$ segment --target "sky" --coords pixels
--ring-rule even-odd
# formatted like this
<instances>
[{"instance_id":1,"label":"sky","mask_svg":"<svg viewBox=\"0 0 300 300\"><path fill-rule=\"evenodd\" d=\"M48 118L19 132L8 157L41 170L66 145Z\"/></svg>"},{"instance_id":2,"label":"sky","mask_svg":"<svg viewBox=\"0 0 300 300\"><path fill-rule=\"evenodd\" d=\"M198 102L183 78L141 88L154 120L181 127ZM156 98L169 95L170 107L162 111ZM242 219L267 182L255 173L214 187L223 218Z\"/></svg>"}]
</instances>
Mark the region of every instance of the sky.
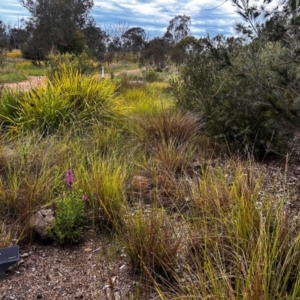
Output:
<instances>
[{"instance_id":1,"label":"sky","mask_svg":"<svg viewBox=\"0 0 300 300\"><path fill-rule=\"evenodd\" d=\"M149 38L153 38L157 36L161 36L165 33L170 21L177 15L186 15L191 17L191 35L200 38L208 34L212 37L218 34L222 34L226 36L231 36L236 35L234 28L236 22L241 20L229 0L164 0L94 0L94 5L92 13L97 25L103 30L107 31L110 25L119 24L125 24L130 27L140 27L145 30ZM27 10L21 6L18 0L0 0L0 19L6 24L10 24L17 27L22 18L27 18L30 16Z\"/></svg>"}]
</instances>

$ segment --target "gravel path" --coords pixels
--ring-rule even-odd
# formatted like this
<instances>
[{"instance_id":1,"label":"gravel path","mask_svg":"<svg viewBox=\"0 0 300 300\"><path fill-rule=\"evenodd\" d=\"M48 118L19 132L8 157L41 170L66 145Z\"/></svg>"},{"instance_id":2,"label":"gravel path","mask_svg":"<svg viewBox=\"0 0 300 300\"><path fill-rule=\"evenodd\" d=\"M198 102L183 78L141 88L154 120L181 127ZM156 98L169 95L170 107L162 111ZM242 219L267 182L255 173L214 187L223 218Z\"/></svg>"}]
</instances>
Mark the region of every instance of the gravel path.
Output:
<instances>
[{"instance_id":1,"label":"gravel path","mask_svg":"<svg viewBox=\"0 0 300 300\"><path fill-rule=\"evenodd\" d=\"M38 86L42 85L45 81L45 76L30 76L29 75L28 80L20 82L14 83L7 83L3 84L3 86L9 88L19 90L27 91Z\"/></svg>"},{"instance_id":2,"label":"gravel path","mask_svg":"<svg viewBox=\"0 0 300 300\"><path fill-rule=\"evenodd\" d=\"M20 82L14 83L4 83L3 86L9 88L17 90L29 91L30 89L35 88L45 83L46 77L44 76L28 76L28 80ZM138 69L131 69L133 70L129 70L115 73L115 76L120 75L120 74L125 72L128 73L138 73L142 70ZM105 77L106 78L110 77L110 74L107 74L106 72Z\"/></svg>"}]
</instances>

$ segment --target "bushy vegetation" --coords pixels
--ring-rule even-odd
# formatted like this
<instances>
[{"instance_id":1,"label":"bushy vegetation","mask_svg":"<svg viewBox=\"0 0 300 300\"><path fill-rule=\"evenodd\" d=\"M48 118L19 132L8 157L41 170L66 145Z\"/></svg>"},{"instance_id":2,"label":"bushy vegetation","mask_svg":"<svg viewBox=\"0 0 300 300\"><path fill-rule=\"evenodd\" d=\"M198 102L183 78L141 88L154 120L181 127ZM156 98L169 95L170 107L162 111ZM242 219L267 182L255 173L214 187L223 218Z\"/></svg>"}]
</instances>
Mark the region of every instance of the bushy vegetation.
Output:
<instances>
[{"instance_id":1,"label":"bushy vegetation","mask_svg":"<svg viewBox=\"0 0 300 300\"><path fill-rule=\"evenodd\" d=\"M54 74L52 78L48 80L45 86L23 93L19 93L17 97L12 97L10 90L3 92L3 102L1 102L0 117L4 125L9 128L9 132L21 133L33 130L38 130L43 135L54 133L64 126L77 123L81 126L84 124L90 124L95 121L108 122L116 118L120 113L120 107L118 107L119 98L115 95L116 87L114 83L108 80L100 80L98 76L87 76L82 74L77 71L62 65L62 70Z\"/></svg>"},{"instance_id":2,"label":"bushy vegetation","mask_svg":"<svg viewBox=\"0 0 300 300\"><path fill-rule=\"evenodd\" d=\"M46 66L47 64L47 75L50 80L58 74L62 72L66 68L70 68L77 71L81 74L91 74L94 70L95 68L93 59L89 56L87 52L82 52L81 54L77 55L67 53L60 55L51 53L47 57Z\"/></svg>"},{"instance_id":3,"label":"bushy vegetation","mask_svg":"<svg viewBox=\"0 0 300 300\"><path fill-rule=\"evenodd\" d=\"M172 86L177 106L189 110L201 112L206 121L206 130L209 135L229 144L232 149L238 149L243 153L250 153L262 157L269 151L282 152L292 138L295 131L299 126L299 67L294 52L277 42L267 42L258 39L247 45L239 44L233 45L224 39L220 38L213 40L203 40L203 50L190 58L186 65L181 70L179 77L172 79Z\"/></svg>"}]
</instances>

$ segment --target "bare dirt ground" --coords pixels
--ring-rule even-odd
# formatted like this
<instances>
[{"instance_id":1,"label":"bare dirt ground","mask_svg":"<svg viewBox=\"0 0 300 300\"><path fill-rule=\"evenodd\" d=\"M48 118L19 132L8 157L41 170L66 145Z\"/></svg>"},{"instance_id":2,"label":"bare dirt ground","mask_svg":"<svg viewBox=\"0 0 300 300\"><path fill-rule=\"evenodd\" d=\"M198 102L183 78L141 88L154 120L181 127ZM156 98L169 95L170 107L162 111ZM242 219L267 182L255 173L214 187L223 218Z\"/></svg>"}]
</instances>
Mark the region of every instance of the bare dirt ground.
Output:
<instances>
[{"instance_id":1,"label":"bare dirt ground","mask_svg":"<svg viewBox=\"0 0 300 300\"><path fill-rule=\"evenodd\" d=\"M0 282L0 300L30 300L37 299L54 300L63 299L67 300L72 299L116 299L128 299L130 288L132 284L129 267L122 253L115 254L113 262L108 260L107 251L108 242L106 237L99 237L94 234L92 229L87 229L86 235L81 243L73 246L63 247L53 244L43 246L39 244L25 245L20 247L20 261L6 271L6 278Z\"/></svg>"},{"instance_id":2,"label":"bare dirt ground","mask_svg":"<svg viewBox=\"0 0 300 300\"><path fill-rule=\"evenodd\" d=\"M14 83L7 83L3 84L4 87L11 88L11 89L27 91L42 85L45 84L46 78L45 76L30 76L29 75L28 80L20 82ZM119 72L114 73L116 77L117 76L121 74L122 73L124 73L133 74L141 72L141 69L132 69L134 70L130 70ZM111 75L106 73L104 76L105 78L109 78L110 76Z\"/></svg>"},{"instance_id":3,"label":"bare dirt ground","mask_svg":"<svg viewBox=\"0 0 300 300\"><path fill-rule=\"evenodd\" d=\"M33 88L35 88L45 83L45 77L43 76L30 76L29 75L28 80L20 82L14 83L6 83L2 85L5 87L10 88L16 90L20 90L27 91Z\"/></svg>"}]
</instances>

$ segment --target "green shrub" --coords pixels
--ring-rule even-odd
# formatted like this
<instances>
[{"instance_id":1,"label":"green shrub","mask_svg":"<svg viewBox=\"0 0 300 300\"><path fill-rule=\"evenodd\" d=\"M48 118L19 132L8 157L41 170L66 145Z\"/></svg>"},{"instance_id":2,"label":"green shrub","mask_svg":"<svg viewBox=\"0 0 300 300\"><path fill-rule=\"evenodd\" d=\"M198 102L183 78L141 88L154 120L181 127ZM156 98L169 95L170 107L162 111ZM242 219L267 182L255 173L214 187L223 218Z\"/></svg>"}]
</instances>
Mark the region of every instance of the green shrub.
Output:
<instances>
[{"instance_id":1,"label":"green shrub","mask_svg":"<svg viewBox=\"0 0 300 300\"><path fill-rule=\"evenodd\" d=\"M147 70L143 72L143 77L146 82L152 82L161 81L161 73L155 71L150 69L151 70Z\"/></svg>"},{"instance_id":2,"label":"green shrub","mask_svg":"<svg viewBox=\"0 0 300 300\"><path fill-rule=\"evenodd\" d=\"M74 188L74 181L73 174L70 168L67 172L66 178L67 190L60 195L54 202L55 208L55 219L51 232L55 240L60 244L70 243L74 243L78 242L81 236L84 217L84 203L87 199L86 196L79 191Z\"/></svg>"},{"instance_id":3,"label":"green shrub","mask_svg":"<svg viewBox=\"0 0 300 300\"><path fill-rule=\"evenodd\" d=\"M64 66L65 66L72 69L77 71L82 74L89 74L94 70L94 66L93 61L89 55L88 56L87 52L83 51L82 53L77 55L68 53L64 54L52 54L48 55L47 60L47 64L48 68L47 75L50 80L52 79L54 75L58 73L59 74L64 71Z\"/></svg>"},{"instance_id":4,"label":"green shrub","mask_svg":"<svg viewBox=\"0 0 300 300\"><path fill-rule=\"evenodd\" d=\"M240 46L234 50L229 51L226 47L213 47L205 52L194 55L182 69L179 78L172 78L171 83L177 106L189 110L201 112L206 117L206 129L209 135L227 142L231 147L239 149L243 153L252 153L260 157L264 156L269 150L280 151L285 147L293 135L295 127L299 127L299 101L298 92L300 88L299 79L299 67L293 61L292 53L277 43L266 43L262 41L255 41L245 46Z\"/></svg>"}]
</instances>

